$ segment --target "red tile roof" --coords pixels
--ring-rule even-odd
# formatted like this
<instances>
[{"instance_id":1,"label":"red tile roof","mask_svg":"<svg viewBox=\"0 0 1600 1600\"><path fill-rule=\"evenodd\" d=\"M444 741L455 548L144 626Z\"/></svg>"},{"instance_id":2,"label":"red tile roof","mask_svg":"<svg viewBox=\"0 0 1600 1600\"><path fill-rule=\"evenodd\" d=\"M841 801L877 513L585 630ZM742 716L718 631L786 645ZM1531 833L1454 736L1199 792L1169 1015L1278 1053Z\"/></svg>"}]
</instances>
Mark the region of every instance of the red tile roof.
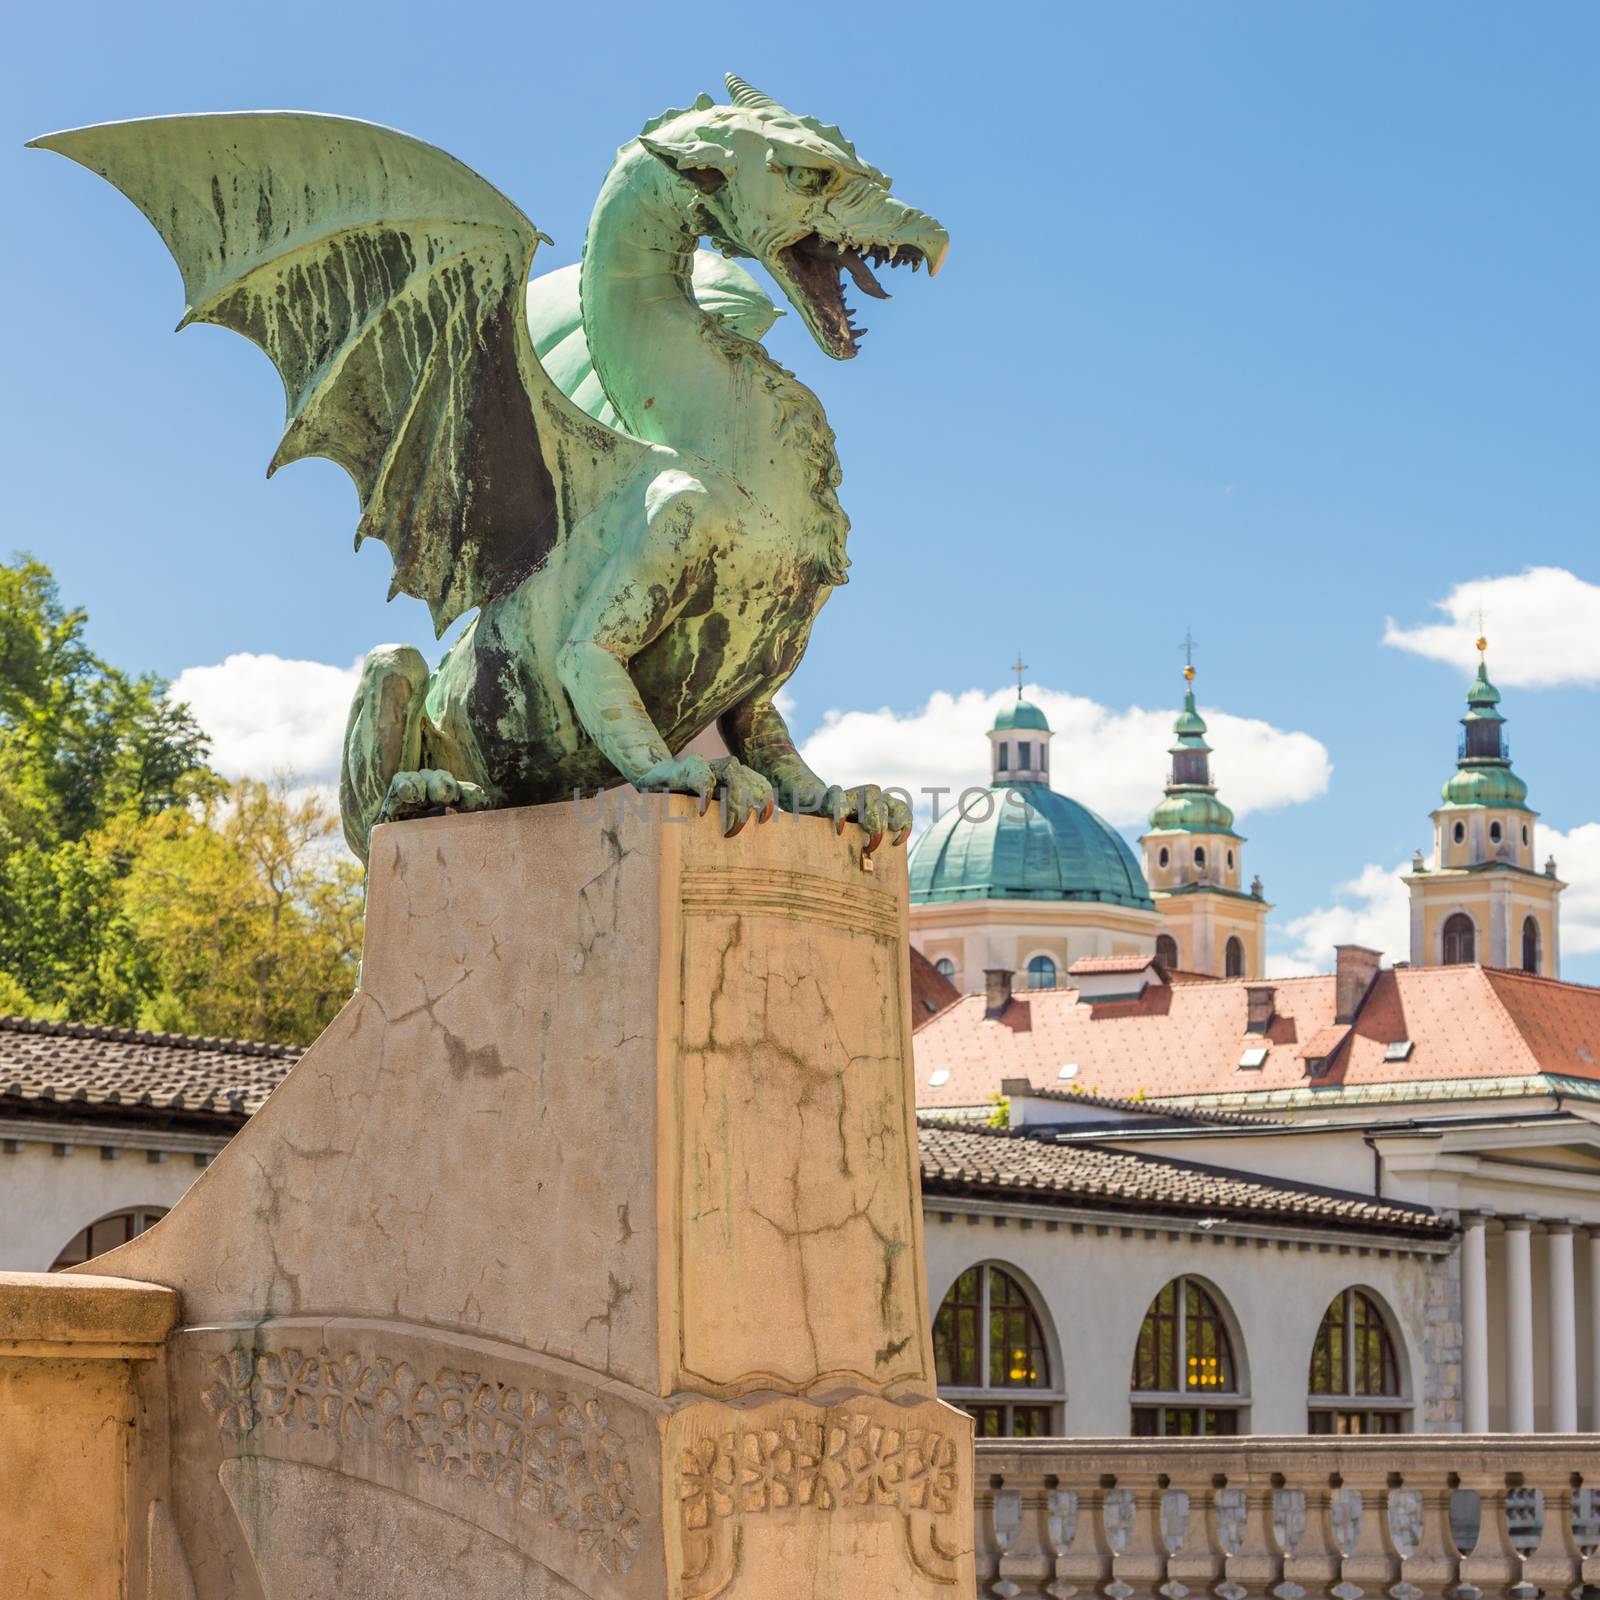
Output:
<instances>
[{"instance_id":1,"label":"red tile roof","mask_svg":"<svg viewBox=\"0 0 1600 1600\"><path fill-rule=\"evenodd\" d=\"M1166 1122L1215 1126L1280 1127L1286 1125L1282 1119L1266 1116L1190 1107L1170 1102L1131 1099L1095 1094L1064 1087L1035 1085L1020 1079L1007 1079L1002 1082L1002 1093L1008 1097L1026 1096L1033 1099L1113 1112L1137 1114Z\"/></svg>"},{"instance_id":2,"label":"red tile roof","mask_svg":"<svg viewBox=\"0 0 1600 1600\"><path fill-rule=\"evenodd\" d=\"M1082 957L1072 963L1068 969L1069 975L1138 973L1157 963L1154 955L1112 955Z\"/></svg>"},{"instance_id":3,"label":"red tile roof","mask_svg":"<svg viewBox=\"0 0 1600 1600\"><path fill-rule=\"evenodd\" d=\"M1351 1024L1331 1024L1319 1029L1296 1051L1299 1058L1307 1061L1320 1060L1327 1061L1333 1057L1351 1032Z\"/></svg>"},{"instance_id":4,"label":"red tile roof","mask_svg":"<svg viewBox=\"0 0 1600 1600\"><path fill-rule=\"evenodd\" d=\"M1347 1087L1556 1074L1600 1083L1600 989L1471 966L1389 969L1380 973L1326 1076L1310 1081L1302 1052L1321 1030L1335 1027L1335 978L1331 975L1275 980L1275 1014L1266 1034L1248 1034L1247 980L1152 986L1137 1000L1093 1003L1072 989L1018 994L998 1018L986 1021L983 996L967 996L927 1023L915 1037L917 1104L929 1108L983 1105L1009 1076L1054 1086L1062 1064L1076 1063L1075 1082L1089 1092L1120 1098L1196 1097L1343 1085ZM1240 1070L1240 1054L1250 1046L1267 1047L1267 1057L1260 1069ZM1403 1039L1413 1043L1407 1060L1385 1061L1386 1046ZM936 1070L950 1074L937 1090L928 1081Z\"/></svg>"},{"instance_id":5,"label":"red tile roof","mask_svg":"<svg viewBox=\"0 0 1600 1600\"><path fill-rule=\"evenodd\" d=\"M918 1122L924 1194L943 1193L1002 1199L1043 1199L1142 1213L1199 1215L1444 1238L1453 1228L1428 1207L1167 1158L1079 1143L1065 1145L1018 1130L998 1130L921 1118Z\"/></svg>"}]
</instances>

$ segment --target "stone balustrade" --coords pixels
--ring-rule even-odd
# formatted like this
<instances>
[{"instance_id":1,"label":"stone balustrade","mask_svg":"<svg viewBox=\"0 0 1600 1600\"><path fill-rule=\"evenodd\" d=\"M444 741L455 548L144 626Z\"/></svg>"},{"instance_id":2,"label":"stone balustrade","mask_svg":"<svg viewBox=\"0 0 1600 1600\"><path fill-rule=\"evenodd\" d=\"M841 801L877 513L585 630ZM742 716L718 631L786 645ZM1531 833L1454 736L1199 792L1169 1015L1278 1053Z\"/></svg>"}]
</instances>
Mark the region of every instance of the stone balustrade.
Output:
<instances>
[{"instance_id":1,"label":"stone balustrade","mask_svg":"<svg viewBox=\"0 0 1600 1600\"><path fill-rule=\"evenodd\" d=\"M986 1600L1052 1600L1103 1595L1115 1600L1181 1600L1215 1594L1225 1600L1426 1600L1510 1596L1600 1594L1600 1436L1405 1435L1356 1438L1284 1437L1178 1440L1072 1439L979 1441L976 1466L978 1595Z\"/></svg>"}]
</instances>

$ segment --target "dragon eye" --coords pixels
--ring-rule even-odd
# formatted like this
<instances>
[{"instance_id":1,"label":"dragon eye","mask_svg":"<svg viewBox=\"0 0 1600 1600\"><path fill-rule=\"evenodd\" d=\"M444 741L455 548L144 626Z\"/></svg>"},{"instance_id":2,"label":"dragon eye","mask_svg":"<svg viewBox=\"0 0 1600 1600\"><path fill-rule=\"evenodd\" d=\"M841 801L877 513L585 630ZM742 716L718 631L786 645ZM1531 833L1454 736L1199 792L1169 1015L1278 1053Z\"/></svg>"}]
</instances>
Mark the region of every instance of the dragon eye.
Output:
<instances>
[{"instance_id":1,"label":"dragon eye","mask_svg":"<svg viewBox=\"0 0 1600 1600\"><path fill-rule=\"evenodd\" d=\"M834 176L834 170L826 167L792 166L787 169L786 176L790 187L800 193L810 195L820 194L830 186Z\"/></svg>"}]
</instances>

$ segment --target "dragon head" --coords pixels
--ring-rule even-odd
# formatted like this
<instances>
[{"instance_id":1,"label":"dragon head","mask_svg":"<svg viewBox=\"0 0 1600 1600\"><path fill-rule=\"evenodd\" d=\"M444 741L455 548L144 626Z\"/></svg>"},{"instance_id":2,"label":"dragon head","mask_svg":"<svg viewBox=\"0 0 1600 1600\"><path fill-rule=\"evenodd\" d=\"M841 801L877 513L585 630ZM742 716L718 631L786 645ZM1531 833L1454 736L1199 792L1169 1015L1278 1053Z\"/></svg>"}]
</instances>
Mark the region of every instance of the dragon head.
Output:
<instances>
[{"instance_id":1,"label":"dragon head","mask_svg":"<svg viewBox=\"0 0 1600 1600\"><path fill-rule=\"evenodd\" d=\"M864 329L855 326L845 298L845 275L868 297L889 299L872 271L874 265L939 271L948 248L948 235L936 221L890 195L890 178L862 161L838 128L796 115L730 73L726 81L733 104L717 105L704 95L688 110L670 111L648 124L639 138L642 146L696 188L707 234L727 254L754 257L772 274L824 352L838 360L855 357Z\"/></svg>"}]
</instances>

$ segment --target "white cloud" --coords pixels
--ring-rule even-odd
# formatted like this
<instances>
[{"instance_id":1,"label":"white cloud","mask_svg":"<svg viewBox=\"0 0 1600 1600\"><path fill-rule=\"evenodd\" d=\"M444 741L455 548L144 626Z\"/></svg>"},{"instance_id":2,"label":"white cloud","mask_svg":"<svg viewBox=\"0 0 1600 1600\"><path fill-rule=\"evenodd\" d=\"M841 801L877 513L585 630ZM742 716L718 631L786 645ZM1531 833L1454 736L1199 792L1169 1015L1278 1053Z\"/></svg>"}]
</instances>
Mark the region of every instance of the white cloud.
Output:
<instances>
[{"instance_id":1,"label":"white cloud","mask_svg":"<svg viewBox=\"0 0 1600 1600\"><path fill-rule=\"evenodd\" d=\"M309 781L337 779L345 724L360 671L360 660L345 668L307 660L289 660L274 655L239 653L218 664L185 668L172 684L171 699L187 703L212 742L211 763L227 777L265 777L287 771Z\"/></svg>"},{"instance_id":2,"label":"white cloud","mask_svg":"<svg viewBox=\"0 0 1600 1600\"><path fill-rule=\"evenodd\" d=\"M1355 878L1333 887L1330 903L1287 921L1276 932L1283 944L1268 956L1268 969L1271 976L1292 976L1333 970L1335 944L1356 943L1380 950L1388 963L1410 959L1409 894L1401 876L1411 870L1410 860L1390 868L1368 863ZM1600 952L1600 823L1584 823L1564 832L1538 824L1534 841L1534 864L1541 870L1547 857L1555 857L1558 874L1568 885L1561 902L1561 942L1564 956Z\"/></svg>"},{"instance_id":3,"label":"white cloud","mask_svg":"<svg viewBox=\"0 0 1600 1600\"><path fill-rule=\"evenodd\" d=\"M1564 832L1538 824L1535 836L1535 866L1542 868L1547 855L1555 858L1558 876L1569 885L1561 898L1560 926L1563 955L1600 952L1600 823L1584 823Z\"/></svg>"},{"instance_id":4,"label":"white cloud","mask_svg":"<svg viewBox=\"0 0 1600 1600\"><path fill-rule=\"evenodd\" d=\"M1472 663L1481 607L1496 680L1510 686L1533 687L1600 683L1600 588L1559 567L1534 567L1514 576L1483 578L1461 583L1433 606L1450 620L1406 628L1388 618L1383 642L1467 670Z\"/></svg>"},{"instance_id":5,"label":"white cloud","mask_svg":"<svg viewBox=\"0 0 1600 1600\"><path fill-rule=\"evenodd\" d=\"M989 746L985 734L1011 693L974 690L934 693L918 711L830 711L802 747L806 760L826 779L850 785L870 781L911 791L925 816L930 788L959 792L989 780ZM1051 766L1054 787L1086 803L1118 827L1143 825L1166 779L1175 709L1109 708L1083 697L1030 686L1027 697L1045 711L1052 727ZM1325 747L1309 734L1281 730L1263 721L1206 710L1220 796L1240 815L1309 800L1325 791L1332 769ZM953 802L942 796L941 810Z\"/></svg>"},{"instance_id":6,"label":"white cloud","mask_svg":"<svg viewBox=\"0 0 1600 1600\"><path fill-rule=\"evenodd\" d=\"M1410 927L1408 891L1400 876L1411 866L1409 861L1391 868L1368 863L1355 878L1333 887L1333 903L1288 920L1278 932L1288 947L1269 953L1267 965L1270 976L1281 977L1333 971L1335 944L1358 944L1381 951L1387 963L1409 959Z\"/></svg>"}]
</instances>

